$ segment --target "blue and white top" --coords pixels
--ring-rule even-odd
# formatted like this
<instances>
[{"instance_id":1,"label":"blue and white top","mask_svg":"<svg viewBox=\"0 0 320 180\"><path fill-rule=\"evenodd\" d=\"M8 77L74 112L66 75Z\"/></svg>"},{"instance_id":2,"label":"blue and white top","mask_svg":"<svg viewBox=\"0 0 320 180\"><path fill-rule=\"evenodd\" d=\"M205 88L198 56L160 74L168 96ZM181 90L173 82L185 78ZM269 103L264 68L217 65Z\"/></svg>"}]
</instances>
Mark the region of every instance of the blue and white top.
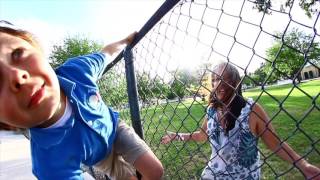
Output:
<instances>
[{"instance_id":1,"label":"blue and white top","mask_svg":"<svg viewBox=\"0 0 320 180\"><path fill-rule=\"evenodd\" d=\"M52 128L30 128L31 140L32 168L35 176L40 180L62 180L66 179L71 180L83 180L83 173L81 169L81 164L92 166L103 159L110 154L115 137L118 121L118 113L111 110L103 101L99 93L99 88L97 83L98 79L102 76L104 69L109 62L105 55L101 53L96 53L72 58L67 61L56 70L60 86L67 97L70 106L71 116L61 124Z\"/></svg>"},{"instance_id":2,"label":"blue and white top","mask_svg":"<svg viewBox=\"0 0 320 180\"><path fill-rule=\"evenodd\" d=\"M211 107L208 108L207 113L207 132L212 150L212 154L208 163L202 174L201 179L206 179L210 180L217 179L224 179L222 180L231 179L260 179L260 157L257 146L258 144L258 138L254 136L250 129L249 124L249 117L251 110L251 105L255 102L251 99L247 99L247 104L241 111L241 113L235 123L235 127L229 131L228 135L225 135L224 131L218 120L218 116L215 109Z\"/></svg>"}]
</instances>

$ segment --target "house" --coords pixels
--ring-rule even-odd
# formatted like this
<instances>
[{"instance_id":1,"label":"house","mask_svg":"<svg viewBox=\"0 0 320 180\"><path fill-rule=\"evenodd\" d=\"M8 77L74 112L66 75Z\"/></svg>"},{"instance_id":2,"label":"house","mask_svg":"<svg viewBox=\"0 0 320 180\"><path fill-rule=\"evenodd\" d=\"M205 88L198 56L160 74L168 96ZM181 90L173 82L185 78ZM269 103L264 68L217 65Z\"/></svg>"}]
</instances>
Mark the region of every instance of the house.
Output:
<instances>
[{"instance_id":1,"label":"house","mask_svg":"<svg viewBox=\"0 0 320 180\"><path fill-rule=\"evenodd\" d=\"M320 67L316 65L316 66L313 65L309 63L307 63L303 69L301 71L301 79L304 80L311 79L315 78L320 77ZM318 64L320 64L319 62Z\"/></svg>"}]
</instances>

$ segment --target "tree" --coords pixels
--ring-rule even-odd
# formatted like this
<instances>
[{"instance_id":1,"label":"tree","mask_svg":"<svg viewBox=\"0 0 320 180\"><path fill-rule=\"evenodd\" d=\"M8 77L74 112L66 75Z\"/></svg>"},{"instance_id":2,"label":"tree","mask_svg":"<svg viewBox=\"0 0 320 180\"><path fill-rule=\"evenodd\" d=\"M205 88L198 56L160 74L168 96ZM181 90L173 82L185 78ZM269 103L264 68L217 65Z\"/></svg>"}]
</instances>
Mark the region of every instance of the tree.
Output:
<instances>
[{"instance_id":1,"label":"tree","mask_svg":"<svg viewBox=\"0 0 320 180\"><path fill-rule=\"evenodd\" d=\"M68 58L74 57L100 51L102 49L102 45L94 41L90 40L86 38L82 38L78 36L74 37L69 37L67 38L63 41L63 45L55 45L54 44L52 53L50 55L49 59L51 60L51 64L54 68L60 65L65 62Z\"/></svg>"},{"instance_id":2,"label":"tree","mask_svg":"<svg viewBox=\"0 0 320 180\"><path fill-rule=\"evenodd\" d=\"M138 92L139 96L142 101L145 102L146 102L154 96L152 94L151 81L148 75L142 74L137 74L137 78L138 86L137 84Z\"/></svg>"},{"instance_id":3,"label":"tree","mask_svg":"<svg viewBox=\"0 0 320 180\"><path fill-rule=\"evenodd\" d=\"M304 0L300 0L299 5L305 12L308 17L311 17L312 14L316 14L319 10L320 9L316 7L319 6L319 2L318 2L315 0L308 0L310 1ZM258 9L259 12L264 12L269 14L272 13L268 10L272 7L272 3L271 0L255 0L254 3L255 3L255 7L254 8ZM294 0L286 0L286 2L285 3L280 6L282 7L292 7Z\"/></svg>"},{"instance_id":4,"label":"tree","mask_svg":"<svg viewBox=\"0 0 320 180\"><path fill-rule=\"evenodd\" d=\"M305 12L308 17L311 17L311 15L317 13L319 10L319 2L318 2L314 0L300 0L299 5ZM291 7L293 5L294 1L295 0L287 0L285 4L286 7Z\"/></svg>"},{"instance_id":5,"label":"tree","mask_svg":"<svg viewBox=\"0 0 320 180\"><path fill-rule=\"evenodd\" d=\"M167 97L170 99L177 97L183 98L184 96L188 96L196 92L196 88L194 88L199 86L199 73L197 73L198 70L179 69L174 73L174 77L170 84L170 89L171 90L167 91Z\"/></svg>"},{"instance_id":6,"label":"tree","mask_svg":"<svg viewBox=\"0 0 320 180\"><path fill-rule=\"evenodd\" d=\"M254 8L258 9L259 12L264 12L268 14L271 12L267 9L270 9L271 7L271 0L256 0L255 2L254 0L255 6Z\"/></svg>"},{"instance_id":7,"label":"tree","mask_svg":"<svg viewBox=\"0 0 320 180\"><path fill-rule=\"evenodd\" d=\"M270 61L265 64L264 69L265 73L269 75L272 70L275 75L281 78L288 78L286 77L292 78L296 75L301 67L305 62L316 63L320 62L320 52L319 43L313 41L313 35L307 35L303 32L299 31L299 30L295 28L286 35L282 35L278 33L277 37L278 36L284 38L276 38L274 43L266 52L267 56Z\"/></svg>"},{"instance_id":8,"label":"tree","mask_svg":"<svg viewBox=\"0 0 320 180\"><path fill-rule=\"evenodd\" d=\"M148 102L153 98L157 97L158 98L164 98L161 96L165 95L168 90L169 87L157 76L150 78L148 75L144 74L137 74L138 87L138 91L140 99L144 102Z\"/></svg>"},{"instance_id":9,"label":"tree","mask_svg":"<svg viewBox=\"0 0 320 180\"><path fill-rule=\"evenodd\" d=\"M152 88L151 88L154 95L155 96L158 98L159 98L163 99L166 94L167 94L169 87L166 83L157 76L154 78L153 78L151 82L152 82Z\"/></svg>"},{"instance_id":10,"label":"tree","mask_svg":"<svg viewBox=\"0 0 320 180\"><path fill-rule=\"evenodd\" d=\"M122 73L117 71L113 68L114 69L109 69L103 77L99 82L99 86L101 94L101 95L107 104L112 106L113 107L126 105L128 103L127 86L126 80L125 78L125 74Z\"/></svg>"},{"instance_id":11,"label":"tree","mask_svg":"<svg viewBox=\"0 0 320 180\"><path fill-rule=\"evenodd\" d=\"M261 63L259 68L255 70L251 77L254 81L254 86L258 85L261 86L264 84L267 84L274 83L279 79L274 73L270 73L271 71L267 71L266 68L266 63ZM267 73L269 72L269 74Z\"/></svg>"}]
</instances>

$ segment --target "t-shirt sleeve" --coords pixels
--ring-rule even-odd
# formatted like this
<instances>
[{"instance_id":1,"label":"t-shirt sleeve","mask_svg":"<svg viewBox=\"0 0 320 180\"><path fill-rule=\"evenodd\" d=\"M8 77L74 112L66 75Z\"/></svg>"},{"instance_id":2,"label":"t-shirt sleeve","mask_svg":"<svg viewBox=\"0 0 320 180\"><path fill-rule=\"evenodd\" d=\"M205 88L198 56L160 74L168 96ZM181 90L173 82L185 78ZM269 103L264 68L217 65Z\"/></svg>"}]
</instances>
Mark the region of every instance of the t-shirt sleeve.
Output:
<instances>
[{"instance_id":1,"label":"t-shirt sleeve","mask_svg":"<svg viewBox=\"0 0 320 180\"><path fill-rule=\"evenodd\" d=\"M83 55L85 56L80 56L68 59L63 65L55 71L59 72L59 70L63 69L63 71L68 71L69 78L73 79L72 76L83 76L83 75L91 80L91 81L95 82L102 76L106 66L111 60L110 56L107 55L103 53L92 53L94 54Z\"/></svg>"}]
</instances>

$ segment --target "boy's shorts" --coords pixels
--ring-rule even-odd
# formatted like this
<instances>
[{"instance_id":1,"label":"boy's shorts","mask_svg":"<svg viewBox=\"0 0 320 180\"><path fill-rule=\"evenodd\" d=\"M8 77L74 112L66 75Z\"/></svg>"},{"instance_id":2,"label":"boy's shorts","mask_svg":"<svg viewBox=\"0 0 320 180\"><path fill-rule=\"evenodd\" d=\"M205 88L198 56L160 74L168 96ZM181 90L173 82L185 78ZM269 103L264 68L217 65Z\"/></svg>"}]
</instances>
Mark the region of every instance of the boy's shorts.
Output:
<instances>
[{"instance_id":1,"label":"boy's shorts","mask_svg":"<svg viewBox=\"0 0 320 180\"><path fill-rule=\"evenodd\" d=\"M113 179L126 179L132 176L136 176L135 170L133 166L134 162L142 155L148 151L151 151L147 144L135 133L134 129L123 122L120 121L119 125L118 125L116 138L113 145L112 151L109 156L104 159L94 166L99 169L105 173Z\"/></svg>"}]
</instances>

